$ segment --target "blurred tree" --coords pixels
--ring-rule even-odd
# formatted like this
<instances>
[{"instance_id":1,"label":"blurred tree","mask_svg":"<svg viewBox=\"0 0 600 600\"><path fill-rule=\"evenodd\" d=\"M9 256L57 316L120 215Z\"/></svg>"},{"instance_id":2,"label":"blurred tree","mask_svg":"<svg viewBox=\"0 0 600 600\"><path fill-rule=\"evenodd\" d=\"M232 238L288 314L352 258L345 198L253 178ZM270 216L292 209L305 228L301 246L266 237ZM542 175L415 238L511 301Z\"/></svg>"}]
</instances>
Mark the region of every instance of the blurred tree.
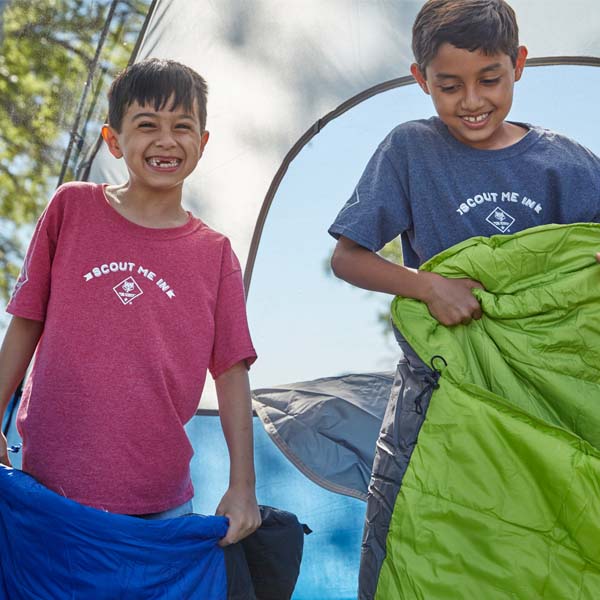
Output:
<instances>
[{"instance_id":1,"label":"blurred tree","mask_svg":"<svg viewBox=\"0 0 600 600\"><path fill-rule=\"evenodd\" d=\"M2 43L3 39L3 16L4 10L8 2L8 0L0 0L0 44Z\"/></svg>"},{"instance_id":2,"label":"blurred tree","mask_svg":"<svg viewBox=\"0 0 600 600\"><path fill-rule=\"evenodd\" d=\"M71 134L78 141L76 155L96 141L106 110L103 95L112 75L127 65L150 4L150 0L9 0L3 3L0 43L0 295L4 300L8 297L23 258L23 234L19 235L19 226L33 223L40 214L57 182ZM80 100L93 67L93 75L86 105L79 107ZM83 112L79 131L71 132L79 108ZM65 173L65 180L73 179L74 165L70 163ZM106 38L101 37L109 15L111 19L106 29ZM97 127L87 127L88 122L95 120ZM93 139L85 140L88 129ZM101 50L95 62L97 50L101 45Z\"/></svg>"}]
</instances>

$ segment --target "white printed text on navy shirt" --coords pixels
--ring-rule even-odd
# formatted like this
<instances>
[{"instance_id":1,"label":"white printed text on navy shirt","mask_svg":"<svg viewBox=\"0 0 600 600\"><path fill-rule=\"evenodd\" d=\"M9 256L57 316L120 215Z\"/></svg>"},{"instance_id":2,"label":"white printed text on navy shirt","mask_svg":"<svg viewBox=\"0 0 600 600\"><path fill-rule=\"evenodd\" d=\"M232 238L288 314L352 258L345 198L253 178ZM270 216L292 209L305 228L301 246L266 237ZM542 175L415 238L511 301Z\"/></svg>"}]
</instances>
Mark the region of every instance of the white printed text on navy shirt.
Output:
<instances>
[{"instance_id":1,"label":"white printed text on navy shirt","mask_svg":"<svg viewBox=\"0 0 600 600\"><path fill-rule=\"evenodd\" d=\"M531 209L537 214L541 213L542 209L542 205L534 200L526 196L521 197L519 193L515 192L503 192L499 193L493 192L483 192L483 193L475 195L462 202L456 210L461 215L467 214L471 209L486 202L499 203L516 203L521 204Z\"/></svg>"}]
</instances>

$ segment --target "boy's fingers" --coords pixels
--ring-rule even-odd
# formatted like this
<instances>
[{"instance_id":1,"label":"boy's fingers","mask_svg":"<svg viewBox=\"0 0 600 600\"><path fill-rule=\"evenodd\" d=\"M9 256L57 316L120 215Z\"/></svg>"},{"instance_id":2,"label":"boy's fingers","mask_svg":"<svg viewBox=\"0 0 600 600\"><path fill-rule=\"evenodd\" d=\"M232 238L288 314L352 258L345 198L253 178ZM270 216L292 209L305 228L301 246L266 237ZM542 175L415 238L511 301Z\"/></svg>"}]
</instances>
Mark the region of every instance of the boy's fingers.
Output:
<instances>
[{"instance_id":1,"label":"boy's fingers","mask_svg":"<svg viewBox=\"0 0 600 600\"><path fill-rule=\"evenodd\" d=\"M260 520L257 522L247 522L238 524L234 523L232 524L230 519L230 525L225 536L220 540L219 545L222 547L235 543L243 539L255 531L261 525Z\"/></svg>"},{"instance_id":2,"label":"boy's fingers","mask_svg":"<svg viewBox=\"0 0 600 600\"><path fill-rule=\"evenodd\" d=\"M3 464L11 468L11 462L8 455L8 445L4 434L0 432L0 464Z\"/></svg>"},{"instance_id":3,"label":"boy's fingers","mask_svg":"<svg viewBox=\"0 0 600 600\"><path fill-rule=\"evenodd\" d=\"M485 289L483 285L479 282L474 280L467 280L471 283L470 284L471 289L476 288L481 289Z\"/></svg>"},{"instance_id":4,"label":"boy's fingers","mask_svg":"<svg viewBox=\"0 0 600 600\"><path fill-rule=\"evenodd\" d=\"M235 525L230 524L226 534L219 542L219 546L224 547L231 544L236 543L240 538L239 531L239 527Z\"/></svg>"}]
</instances>

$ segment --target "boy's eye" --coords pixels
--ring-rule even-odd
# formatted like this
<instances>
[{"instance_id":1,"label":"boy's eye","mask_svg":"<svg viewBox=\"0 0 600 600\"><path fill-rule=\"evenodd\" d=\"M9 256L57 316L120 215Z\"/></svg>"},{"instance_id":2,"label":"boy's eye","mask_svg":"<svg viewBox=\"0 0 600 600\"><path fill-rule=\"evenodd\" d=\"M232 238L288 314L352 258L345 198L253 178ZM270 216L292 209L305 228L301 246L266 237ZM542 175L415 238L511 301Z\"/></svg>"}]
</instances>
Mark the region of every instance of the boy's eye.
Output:
<instances>
[{"instance_id":1,"label":"boy's eye","mask_svg":"<svg viewBox=\"0 0 600 600\"><path fill-rule=\"evenodd\" d=\"M176 125L176 128L179 129L191 130L192 128L189 124L181 123Z\"/></svg>"},{"instance_id":2,"label":"boy's eye","mask_svg":"<svg viewBox=\"0 0 600 600\"><path fill-rule=\"evenodd\" d=\"M486 79L482 80L482 84L485 85L493 85L497 84L500 80L500 76L496 78L490 79Z\"/></svg>"},{"instance_id":3,"label":"boy's eye","mask_svg":"<svg viewBox=\"0 0 600 600\"><path fill-rule=\"evenodd\" d=\"M457 90L459 86L455 85L450 85L452 86L440 86L440 90L444 93L451 93Z\"/></svg>"},{"instance_id":4,"label":"boy's eye","mask_svg":"<svg viewBox=\"0 0 600 600\"><path fill-rule=\"evenodd\" d=\"M139 128L150 128L154 127L154 123L150 122L140 122L138 125Z\"/></svg>"}]
</instances>

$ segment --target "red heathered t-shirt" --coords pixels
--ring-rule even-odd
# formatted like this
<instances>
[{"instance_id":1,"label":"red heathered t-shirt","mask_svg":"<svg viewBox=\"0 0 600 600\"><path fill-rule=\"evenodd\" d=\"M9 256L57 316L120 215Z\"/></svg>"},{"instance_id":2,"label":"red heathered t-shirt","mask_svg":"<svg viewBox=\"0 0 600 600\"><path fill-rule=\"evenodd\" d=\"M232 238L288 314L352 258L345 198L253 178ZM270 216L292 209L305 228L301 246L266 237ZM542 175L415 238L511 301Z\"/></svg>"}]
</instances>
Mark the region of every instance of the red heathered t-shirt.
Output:
<instances>
[{"instance_id":1,"label":"red heathered t-shirt","mask_svg":"<svg viewBox=\"0 0 600 600\"><path fill-rule=\"evenodd\" d=\"M108 204L101 185L73 183L61 186L39 220L16 288L7 310L14 315L46 323L18 416L18 428L23 440L23 469L49 488L83 504L117 513L140 514L162 511L186 502L194 495L188 466L193 453L183 426L195 414L208 368L215 378L242 359L251 363L256 357L248 329L240 267L227 239L193 217L182 227L155 230L137 225L123 218Z\"/></svg>"}]
</instances>

